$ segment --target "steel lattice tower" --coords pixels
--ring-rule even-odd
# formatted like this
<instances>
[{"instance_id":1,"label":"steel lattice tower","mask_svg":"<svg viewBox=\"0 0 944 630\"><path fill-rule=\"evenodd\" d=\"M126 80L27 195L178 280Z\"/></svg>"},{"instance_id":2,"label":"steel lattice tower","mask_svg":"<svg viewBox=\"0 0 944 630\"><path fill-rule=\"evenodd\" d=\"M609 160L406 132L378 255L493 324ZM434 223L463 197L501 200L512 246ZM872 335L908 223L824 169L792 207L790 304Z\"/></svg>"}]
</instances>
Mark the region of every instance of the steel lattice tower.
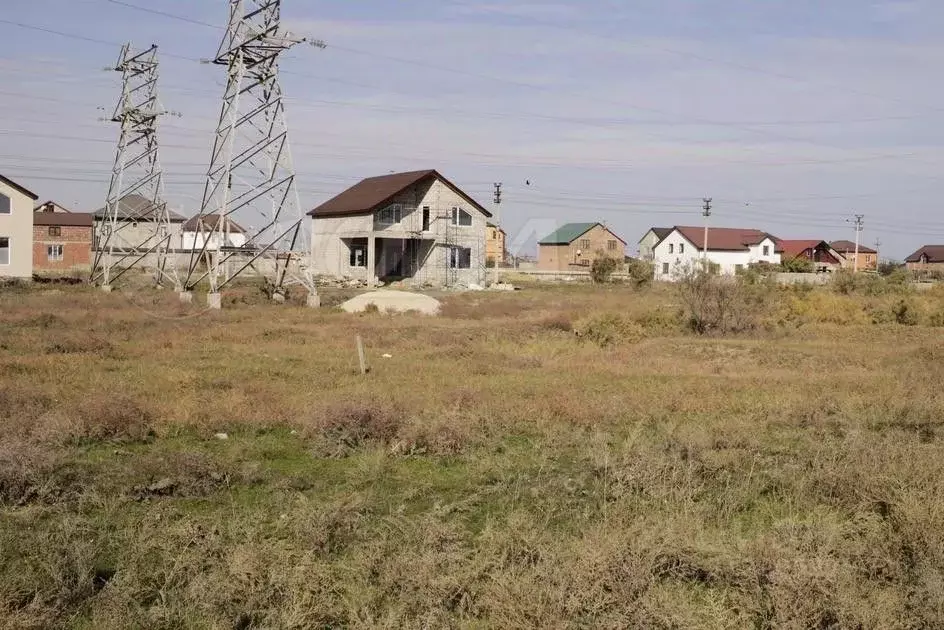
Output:
<instances>
[{"instance_id":1,"label":"steel lattice tower","mask_svg":"<svg viewBox=\"0 0 944 630\"><path fill-rule=\"evenodd\" d=\"M164 199L163 171L160 163L157 130L159 117L166 113L157 97L158 69L157 45L136 53L130 43L123 46L115 70L122 73L122 93L110 120L122 125L105 208L105 216L98 221L94 237L94 260L89 282L110 291L113 282L149 256L153 257L156 284L171 285L181 290L175 264L168 265L168 253L171 241L170 214Z\"/></svg>"},{"instance_id":2,"label":"steel lattice tower","mask_svg":"<svg viewBox=\"0 0 944 630\"><path fill-rule=\"evenodd\" d=\"M198 223L198 233L185 284L188 291L206 278L209 283L209 305L218 308L220 303L219 291L250 266L267 278L274 296L284 296L285 286L291 283L301 284L308 290L310 305L317 305L318 299L307 253L310 246L304 227L304 215L296 187L294 167L290 151L284 103L278 74L280 54L297 44L308 41L288 34L280 28L280 0L229 0L230 12L229 25L213 64L227 67L227 84L214 143ZM245 244L236 245L228 237L229 229L237 219L246 233ZM295 251L298 246L305 248L305 256ZM323 48L323 42L309 42Z\"/></svg>"}]
</instances>

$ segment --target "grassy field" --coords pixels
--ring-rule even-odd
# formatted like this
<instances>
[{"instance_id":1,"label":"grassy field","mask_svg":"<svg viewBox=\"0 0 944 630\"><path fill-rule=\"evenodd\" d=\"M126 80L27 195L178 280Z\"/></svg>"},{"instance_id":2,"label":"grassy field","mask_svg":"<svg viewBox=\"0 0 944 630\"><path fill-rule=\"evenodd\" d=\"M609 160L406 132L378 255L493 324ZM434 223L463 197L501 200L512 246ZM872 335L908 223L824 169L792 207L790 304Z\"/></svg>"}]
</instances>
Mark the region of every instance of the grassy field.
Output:
<instances>
[{"instance_id":1,"label":"grassy field","mask_svg":"<svg viewBox=\"0 0 944 630\"><path fill-rule=\"evenodd\" d=\"M223 312L207 313L158 292L104 295L81 287L0 291L0 626L7 628L718 628L944 628L944 327L944 294L820 289L766 290L756 302L764 315L747 331L722 338L689 333L672 290L582 286L446 296L442 318L346 314L262 303L251 287L229 296ZM365 377L357 371L356 334L366 341L371 370Z\"/></svg>"}]
</instances>

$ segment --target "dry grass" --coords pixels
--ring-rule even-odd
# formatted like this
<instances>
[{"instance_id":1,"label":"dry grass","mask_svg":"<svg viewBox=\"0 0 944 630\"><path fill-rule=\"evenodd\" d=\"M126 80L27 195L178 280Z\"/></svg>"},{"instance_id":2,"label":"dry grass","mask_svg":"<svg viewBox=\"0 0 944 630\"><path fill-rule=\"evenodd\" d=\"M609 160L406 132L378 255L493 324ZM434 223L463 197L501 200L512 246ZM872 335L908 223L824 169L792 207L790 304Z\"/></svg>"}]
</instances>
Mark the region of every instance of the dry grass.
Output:
<instances>
[{"instance_id":1,"label":"dry grass","mask_svg":"<svg viewBox=\"0 0 944 630\"><path fill-rule=\"evenodd\" d=\"M771 293L758 331L730 338L699 337L683 332L684 317L672 291L658 287L642 292L618 286L533 288L518 293L447 295L443 318L345 314L266 304L256 286L229 295L227 310L211 314L157 292L106 295L79 288L0 292L0 628L608 627L613 628L944 628L944 345L932 314L944 305L940 293L793 291ZM367 343L371 373L359 376L354 341L359 333ZM900 316L902 299L918 316Z\"/></svg>"}]
</instances>

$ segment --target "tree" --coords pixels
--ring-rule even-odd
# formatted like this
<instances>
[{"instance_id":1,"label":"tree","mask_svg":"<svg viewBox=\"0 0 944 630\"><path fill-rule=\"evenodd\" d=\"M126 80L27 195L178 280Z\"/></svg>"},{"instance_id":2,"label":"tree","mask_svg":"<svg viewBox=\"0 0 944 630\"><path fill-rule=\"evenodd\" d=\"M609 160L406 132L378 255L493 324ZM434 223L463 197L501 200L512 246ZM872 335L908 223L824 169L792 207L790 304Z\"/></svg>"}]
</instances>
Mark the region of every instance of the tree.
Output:
<instances>
[{"instance_id":1,"label":"tree","mask_svg":"<svg viewBox=\"0 0 944 630\"><path fill-rule=\"evenodd\" d=\"M627 262L627 271L630 281L638 288L650 285L652 283L654 275L654 268L652 263L639 259L629 258Z\"/></svg>"},{"instance_id":2,"label":"tree","mask_svg":"<svg viewBox=\"0 0 944 630\"><path fill-rule=\"evenodd\" d=\"M791 273L810 273L814 272L815 268L813 261L800 257L795 257L793 258L788 258L781 263L781 267L784 272Z\"/></svg>"},{"instance_id":3,"label":"tree","mask_svg":"<svg viewBox=\"0 0 944 630\"><path fill-rule=\"evenodd\" d=\"M594 283L600 284L609 282L610 278L617 268L619 263L616 259L603 255L601 251L593 261L591 267L591 277Z\"/></svg>"}]
</instances>

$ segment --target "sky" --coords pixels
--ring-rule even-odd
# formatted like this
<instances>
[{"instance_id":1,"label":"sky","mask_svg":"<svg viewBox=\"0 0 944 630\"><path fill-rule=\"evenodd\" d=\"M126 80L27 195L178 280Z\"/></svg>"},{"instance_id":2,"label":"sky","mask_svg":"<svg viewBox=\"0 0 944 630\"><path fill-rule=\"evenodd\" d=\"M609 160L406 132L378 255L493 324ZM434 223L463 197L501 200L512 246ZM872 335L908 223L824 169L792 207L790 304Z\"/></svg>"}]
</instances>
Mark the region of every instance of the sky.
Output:
<instances>
[{"instance_id":1,"label":"sky","mask_svg":"<svg viewBox=\"0 0 944 630\"><path fill-rule=\"evenodd\" d=\"M629 244L630 255L649 226L702 225L702 197L713 198L712 226L759 228L782 238L854 239L853 214L865 214L862 243L880 246L883 258L901 259L925 243L944 243L944 214L941 210L944 87L938 79L944 60L944 3L933 0L592 0L581 1L282 0L283 23L295 34L325 40L326 49L301 45L284 54L281 75L302 204L311 209L364 177L433 167L490 209L494 182L504 183L500 218L513 253L533 254L535 242L565 222L603 221ZM102 69L114 65L122 43L161 47L161 102L176 115L161 118L160 139L168 202L183 215L198 212L226 71L198 61L215 55L228 14L226 0L5 0L0 25L0 171L38 194L80 212L103 207L118 134L116 124L102 121L119 96L120 74Z\"/></svg>"}]
</instances>

